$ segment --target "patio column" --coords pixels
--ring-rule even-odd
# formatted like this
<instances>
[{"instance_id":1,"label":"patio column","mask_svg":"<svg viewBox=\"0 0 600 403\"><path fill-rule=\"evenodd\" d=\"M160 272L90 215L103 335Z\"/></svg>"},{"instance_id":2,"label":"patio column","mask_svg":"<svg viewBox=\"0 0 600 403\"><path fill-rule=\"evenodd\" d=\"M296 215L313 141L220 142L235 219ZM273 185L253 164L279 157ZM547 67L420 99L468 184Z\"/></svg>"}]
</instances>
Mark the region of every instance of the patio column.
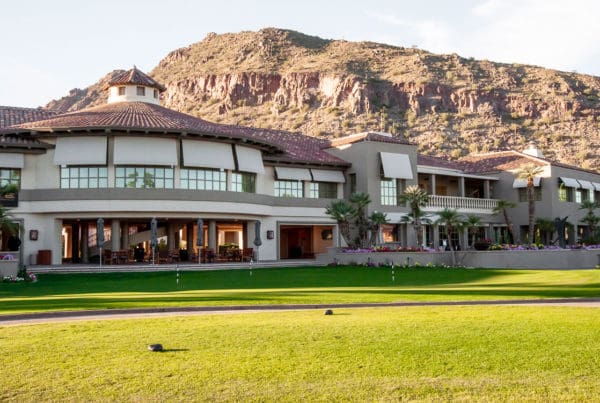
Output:
<instances>
[{"instance_id":1,"label":"patio column","mask_svg":"<svg viewBox=\"0 0 600 403\"><path fill-rule=\"evenodd\" d=\"M124 222L121 227L122 230L121 235L122 233L121 240L121 250L124 250L129 249L129 224L128 222Z\"/></svg>"},{"instance_id":2,"label":"patio column","mask_svg":"<svg viewBox=\"0 0 600 403\"><path fill-rule=\"evenodd\" d=\"M432 245L436 250L439 248L440 244L439 230L439 226L434 224L432 227L433 235L433 245Z\"/></svg>"},{"instance_id":3,"label":"patio column","mask_svg":"<svg viewBox=\"0 0 600 403\"><path fill-rule=\"evenodd\" d=\"M435 195L436 193L436 176L435 174L431 174L430 177L430 184L431 188L430 195Z\"/></svg>"},{"instance_id":4,"label":"patio column","mask_svg":"<svg viewBox=\"0 0 600 403\"><path fill-rule=\"evenodd\" d=\"M193 223L187 223L186 226L186 235L187 243L186 248L189 256L193 255L195 246L194 237Z\"/></svg>"},{"instance_id":5,"label":"patio column","mask_svg":"<svg viewBox=\"0 0 600 403\"><path fill-rule=\"evenodd\" d=\"M174 249L175 247L175 231L173 223L170 220L167 224L167 249L170 251Z\"/></svg>"},{"instance_id":6,"label":"patio column","mask_svg":"<svg viewBox=\"0 0 600 403\"><path fill-rule=\"evenodd\" d=\"M488 180L484 180L483 195L483 196L485 199L489 199L491 198L490 185L490 181Z\"/></svg>"},{"instance_id":7,"label":"patio column","mask_svg":"<svg viewBox=\"0 0 600 403\"><path fill-rule=\"evenodd\" d=\"M332 232L333 246L336 247L340 247L341 245L340 235L338 225L334 225L332 228Z\"/></svg>"},{"instance_id":8,"label":"patio column","mask_svg":"<svg viewBox=\"0 0 600 403\"><path fill-rule=\"evenodd\" d=\"M88 244L89 240L88 233L88 224L86 223L82 223L81 226L81 259L83 263L88 263L89 261L89 249Z\"/></svg>"},{"instance_id":9,"label":"patio column","mask_svg":"<svg viewBox=\"0 0 600 403\"><path fill-rule=\"evenodd\" d=\"M216 254L218 252L217 249L217 230L216 221L214 220L209 220L208 223L208 248L213 250Z\"/></svg>"},{"instance_id":10,"label":"patio column","mask_svg":"<svg viewBox=\"0 0 600 403\"><path fill-rule=\"evenodd\" d=\"M459 196L461 197L465 197L465 178L463 177L459 177L458 186L459 184Z\"/></svg>"},{"instance_id":11,"label":"patio column","mask_svg":"<svg viewBox=\"0 0 600 403\"><path fill-rule=\"evenodd\" d=\"M116 251L120 250L120 221L117 219L113 219L111 222L111 250Z\"/></svg>"}]
</instances>

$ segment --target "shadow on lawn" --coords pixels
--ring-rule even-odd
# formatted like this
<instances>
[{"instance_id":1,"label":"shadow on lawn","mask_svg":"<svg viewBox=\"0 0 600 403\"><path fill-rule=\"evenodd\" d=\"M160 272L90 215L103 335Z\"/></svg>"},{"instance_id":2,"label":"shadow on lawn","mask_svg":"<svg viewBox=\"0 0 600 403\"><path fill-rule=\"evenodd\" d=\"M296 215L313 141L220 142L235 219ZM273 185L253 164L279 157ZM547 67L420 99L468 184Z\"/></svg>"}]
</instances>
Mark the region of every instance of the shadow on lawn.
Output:
<instances>
[{"instance_id":1,"label":"shadow on lawn","mask_svg":"<svg viewBox=\"0 0 600 403\"><path fill-rule=\"evenodd\" d=\"M80 274L40 274L38 284L9 284L4 286L0 282L0 297L7 298L21 296L41 297L55 295L71 295L92 293L145 292L149 293L202 290L255 289L277 288L288 289L301 288L356 287L423 286L438 286L479 282L506 276L519 276L520 272L499 270L447 269L395 269L396 282L391 284L391 270L388 266L384 268L344 267L327 268L307 268L265 269L253 270L252 275L246 270L228 270L204 272L179 272L180 281L177 285L175 272Z\"/></svg>"},{"instance_id":2,"label":"shadow on lawn","mask_svg":"<svg viewBox=\"0 0 600 403\"><path fill-rule=\"evenodd\" d=\"M337 289L250 291L228 291L194 295L184 294L172 294L167 296L153 295L149 296L139 295L124 297L107 295L91 296L84 298L66 298L56 297L36 298L35 300L23 299L2 301L0 312L68 310L169 307L235 305L296 304L314 304L372 302L431 301L501 300L506 299L581 298L600 296L600 283L595 283L575 287L571 286L536 286L526 285L522 288L511 288L512 285L484 286L457 288L387 288Z\"/></svg>"}]
</instances>

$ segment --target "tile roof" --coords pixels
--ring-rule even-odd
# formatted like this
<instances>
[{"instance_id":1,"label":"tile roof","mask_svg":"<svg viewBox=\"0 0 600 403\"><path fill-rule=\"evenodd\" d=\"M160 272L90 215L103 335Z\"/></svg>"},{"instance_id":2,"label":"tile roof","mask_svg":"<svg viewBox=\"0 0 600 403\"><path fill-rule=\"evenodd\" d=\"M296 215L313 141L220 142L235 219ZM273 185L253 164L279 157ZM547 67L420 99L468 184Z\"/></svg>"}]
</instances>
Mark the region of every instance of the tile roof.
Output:
<instances>
[{"instance_id":1,"label":"tile roof","mask_svg":"<svg viewBox=\"0 0 600 403\"><path fill-rule=\"evenodd\" d=\"M223 137L228 140L250 143L275 151L265 155L265 160L284 163L325 164L347 166L349 163L328 153L323 149L329 147L329 141L300 134L282 131L213 123L154 104L139 102L118 102L90 108L79 111L54 116L48 119L22 124L9 128L15 132L21 132L25 130L39 134L49 132L54 133L62 131L106 131L135 131L197 135L213 137Z\"/></svg>"},{"instance_id":2,"label":"tile roof","mask_svg":"<svg viewBox=\"0 0 600 403\"><path fill-rule=\"evenodd\" d=\"M138 69L134 66L132 69L123 72L117 75L110 80L107 84L105 88L106 89L111 86L120 85L140 85L147 86L159 89L161 92L166 90L166 87L160 84L150 77Z\"/></svg>"},{"instance_id":3,"label":"tile roof","mask_svg":"<svg viewBox=\"0 0 600 403\"><path fill-rule=\"evenodd\" d=\"M16 125L24 123L48 118L56 115L56 112L40 108L26 108L18 107L0 106L0 128Z\"/></svg>"},{"instance_id":4,"label":"tile roof","mask_svg":"<svg viewBox=\"0 0 600 403\"><path fill-rule=\"evenodd\" d=\"M476 154L465 157L460 160L461 162L465 163L465 171L467 172L478 173L513 170L517 169L526 164L534 164L540 166L552 164L557 165L554 162L531 156L515 151L501 151L482 154Z\"/></svg>"},{"instance_id":5,"label":"tile roof","mask_svg":"<svg viewBox=\"0 0 600 403\"><path fill-rule=\"evenodd\" d=\"M440 168L457 170L461 171L465 169L465 164L458 161L450 160L446 158L430 156L418 154L417 157L417 164L419 165Z\"/></svg>"},{"instance_id":6,"label":"tile roof","mask_svg":"<svg viewBox=\"0 0 600 403\"><path fill-rule=\"evenodd\" d=\"M349 144L366 141L372 141L388 143L400 144L404 144L411 145L411 143L399 137L391 135L387 133L371 132L364 132L330 140L329 142L332 147L336 147L344 145Z\"/></svg>"}]
</instances>

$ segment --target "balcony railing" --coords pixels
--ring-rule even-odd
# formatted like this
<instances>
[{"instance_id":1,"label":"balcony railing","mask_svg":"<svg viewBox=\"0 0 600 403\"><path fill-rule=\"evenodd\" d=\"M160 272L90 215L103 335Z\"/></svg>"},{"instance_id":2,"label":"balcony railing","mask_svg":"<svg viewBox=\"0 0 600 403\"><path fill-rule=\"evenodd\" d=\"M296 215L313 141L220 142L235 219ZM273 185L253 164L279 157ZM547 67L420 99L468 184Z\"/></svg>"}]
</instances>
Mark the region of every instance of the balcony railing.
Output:
<instances>
[{"instance_id":1,"label":"balcony railing","mask_svg":"<svg viewBox=\"0 0 600 403\"><path fill-rule=\"evenodd\" d=\"M469 198L463 197L449 196L429 195L429 201L426 207L433 208L440 208L442 209L446 208L460 210L493 210L497 205L499 200L495 199Z\"/></svg>"}]
</instances>

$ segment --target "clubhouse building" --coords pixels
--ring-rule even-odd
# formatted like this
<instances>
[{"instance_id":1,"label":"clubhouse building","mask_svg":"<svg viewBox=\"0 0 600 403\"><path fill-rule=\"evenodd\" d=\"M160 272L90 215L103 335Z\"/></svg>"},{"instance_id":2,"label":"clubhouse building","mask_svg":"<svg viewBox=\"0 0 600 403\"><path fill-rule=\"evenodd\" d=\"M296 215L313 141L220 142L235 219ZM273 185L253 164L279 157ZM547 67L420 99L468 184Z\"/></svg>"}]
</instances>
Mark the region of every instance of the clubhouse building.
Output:
<instances>
[{"instance_id":1,"label":"clubhouse building","mask_svg":"<svg viewBox=\"0 0 600 403\"><path fill-rule=\"evenodd\" d=\"M101 254L106 264L148 260L153 230L158 238L156 261L192 260L311 259L342 243L335 222L325 214L325 207L334 199L348 198L352 192L367 192L371 197L370 211L386 212L389 221L380 235L381 242L414 246L415 233L403 219L410 211L397 200L409 185L419 185L431 195L425 210L434 220L437 212L447 207L482 218L477 232L483 237L504 240L506 229L502 215L492 212L500 199L514 201L518 206L509 210L515 232L523 238L529 221L525 183L515 179L514 172L528 162L542 167L542 174L536 180L536 217L552 220L569 216L568 239L570 244L586 237L588 229L579 222L585 213L579 203L600 197L600 174L547 160L534 145L523 151L506 151L475 155L454 161L417 154L417 146L387 133L359 133L332 140L319 139L296 133L213 123L160 106L160 95L166 88L135 68L115 77L107 86L108 104L61 115L22 108L0 108L0 185L3 189L2 202L20 224L20 260L27 264L95 263ZM432 223L423 227L426 246L441 247L445 241L440 227ZM8 236L2 236L2 250L8 249ZM466 246L466 233L454 234ZM99 233L98 218L105 223Z\"/></svg>"}]
</instances>

